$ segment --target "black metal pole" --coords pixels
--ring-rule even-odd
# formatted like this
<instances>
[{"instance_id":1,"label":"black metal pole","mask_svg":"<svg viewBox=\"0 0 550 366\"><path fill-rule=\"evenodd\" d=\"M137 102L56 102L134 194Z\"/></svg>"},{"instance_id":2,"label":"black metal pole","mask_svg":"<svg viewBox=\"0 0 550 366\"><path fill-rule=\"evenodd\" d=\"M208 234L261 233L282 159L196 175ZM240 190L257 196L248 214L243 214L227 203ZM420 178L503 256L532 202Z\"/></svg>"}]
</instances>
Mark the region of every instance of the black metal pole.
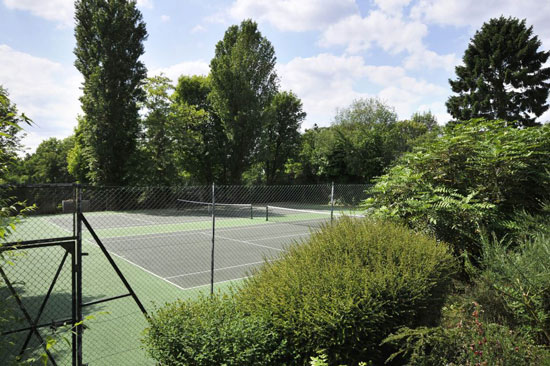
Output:
<instances>
[{"instance_id":1,"label":"black metal pole","mask_svg":"<svg viewBox=\"0 0 550 366\"><path fill-rule=\"evenodd\" d=\"M210 283L211 287L210 291L211 295L213 295L214 289L214 277L215 255L215 185L213 182L212 187L212 234L211 257L211 278Z\"/></svg>"},{"instance_id":2,"label":"black metal pole","mask_svg":"<svg viewBox=\"0 0 550 366\"><path fill-rule=\"evenodd\" d=\"M140 309L143 314L148 317L147 311L122 273L100 239L95 232L92 227L83 214L80 214L79 217L82 221L98 245L100 249L125 286L129 293L123 295L117 296L107 299L102 299L101 303L105 300L111 300L127 296L132 296L132 297ZM86 303L84 304L80 304L81 307L91 305L91 303Z\"/></svg>"},{"instance_id":3,"label":"black metal pole","mask_svg":"<svg viewBox=\"0 0 550 366\"><path fill-rule=\"evenodd\" d=\"M76 335L77 353L77 358L76 362L77 366L82 366L83 362L83 345L82 343L83 333L82 295L82 258L83 260L82 251L82 219L81 221L82 213L82 188L80 184L76 185L77 193L77 198L76 207L77 211L76 244L76 290L77 294L76 299L77 310L76 308L77 323L75 331Z\"/></svg>"}]
</instances>

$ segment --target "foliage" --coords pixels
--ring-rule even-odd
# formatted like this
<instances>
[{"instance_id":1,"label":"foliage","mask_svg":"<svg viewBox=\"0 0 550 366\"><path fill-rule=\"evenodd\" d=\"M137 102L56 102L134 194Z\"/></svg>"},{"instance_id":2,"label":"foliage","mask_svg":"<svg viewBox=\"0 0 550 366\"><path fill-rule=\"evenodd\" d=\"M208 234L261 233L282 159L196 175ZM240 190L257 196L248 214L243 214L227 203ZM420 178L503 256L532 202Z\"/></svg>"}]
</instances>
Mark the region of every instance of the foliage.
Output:
<instances>
[{"instance_id":1,"label":"foliage","mask_svg":"<svg viewBox=\"0 0 550 366\"><path fill-rule=\"evenodd\" d=\"M203 297L198 300L180 301L166 306L158 310L150 319L150 325L144 340L145 347L150 356L161 364L206 366L215 365L269 365L280 364L280 356L286 348L286 342L276 333L272 330L268 320L259 317L244 313L232 297L220 294L210 297Z\"/></svg>"},{"instance_id":2,"label":"foliage","mask_svg":"<svg viewBox=\"0 0 550 366\"><path fill-rule=\"evenodd\" d=\"M12 167L11 171L12 181L16 180L23 183L64 183L73 181L75 179L69 174L67 161L69 152L72 150L75 144L73 135L62 140L55 138L48 139L41 142L33 154L27 154L25 158L20 160L17 166Z\"/></svg>"},{"instance_id":3,"label":"foliage","mask_svg":"<svg viewBox=\"0 0 550 366\"><path fill-rule=\"evenodd\" d=\"M222 183L226 182L225 172L227 171L227 137L223 126L220 120L213 110L208 96L211 90L210 78L202 76L181 76L172 97L173 101L172 108L175 115L173 128L176 154L175 158L179 161L178 165L191 176L193 181L204 184L213 182Z\"/></svg>"},{"instance_id":4,"label":"foliage","mask_svg":"<svg viewBox=\"0 0 550 366\"><path fill-rule=\"evenodd\" d=\"M8 92L0 84L0 183L5 183L4 178L6 176L8 168L13 166L12 164L16 158L16 153L21 149L20 136L23 124L30 124L31 120L23 114L19 114L16 105L11 103Z\"/></svg>"},{"instance_id":5,"label":"foliage","mask_svg":"<svg viewBox=\"0 0 550 366\"><path fill-rule=\"evenodd\" d=\"M526 27L525 20L501 17L494 18L483 24L482 28L474 35L463 57L464 64L456 67L457 80L449 80L453 92L458 94L449 98L446 104L449 112L455 119L464 120L474 118L501 119L511 122L515 122L520 126L534 126L536 118L542 115L549 107L547 102L550 84L550 67L543 67L550 55L550 51L537 51L542 44L537 35L533 36L532 26Z\"/></svg>"},{"instance_id":6,"label":"foliage","mask_svg":"<svg viewBox=\"0 0 550 366\"><path fill-rule=\"evenodd\" d=\"M482 231L495 232L500 236L506 231L507 223L519 209L532 214L541 213L542 207L540 202L550 195L550 126L536 128L514 129L502 121L473 120L467 123L447 127L442 136L422 144L414 152L405 154L385 175L377 179L371 191L372 197L365 202L366 208L375 216L402 220L412 227L435 234L438 238L453 244L456 250L468 249L478 253L477 242Z\"/></svg>"},{"instance_id":7,"label":"foliage","mask_svg":"<svg viewBox=\"0 0 550 366\"><path fill-rule=\"evenodd\" d=\"M334 225L325 227L311 235L307 241L290 246L279 260L266 263L253 277L249 277L236 295L243 308L255 315L261 315L271 320L276 331L289 342L287 349L295 364L306 364L318 350L325 350L332 364L338 362L354 364L362 360L376 363L384 360L389 354L387 348L379 347L379 342L399 327L406 325L413 326L433 324L437 320L440 307L447 291L449 280L454 268L454 260L447 247L421 234L414 233L402 226L389 223L343 218Z\"/></svg>"},{"instance_id":8,"label":"foliage","mask_svg":"<svg viewBox=\"0 0 550 366\"><path fill-rule=\"evenodd\" d=\"M436 121L429 116L417 115L416 120L404 121L397 121L397 115L393 109L376 99L360 99L353 102L349 107L338 111L332 126L325 128L315 127L305 131L302 137L302 145L300 155L300 161L302 169L301 176L302 180L307 182L316 181L324 182L331 181L346 183L362 183L382 174L385 169L402 153L411 149L417 139L425 135L431 130L435 131L437 127L431 124Z\"/></svg>"},{"instance_id":9,"label":"foliage","mask_svg":"<svg viewBox=\"0 0 550 366\"><path fill-rule=\"evenodd\" d=\"M285 163L290 159L296 159L301 141L300 136L300 126L306 115L302 108L302 104L299 98L291 92L279 92L274 96L272 101L266 112L266 120L264 124L260 135L259 148L256 159L259 163L262 171L265 176L265 180L260 181L268 184L281 183L285 174Z\"/></svg>"},{"instance_id":10,"label":"foliage","mask_svg":"<svg viewBox=\"0 0 550 366\"><path fill-rule=\"evenodd\" d=\"M84 76L83 95L80 99L85 116L79 125L79 136L76 140L75 154L79 153L84 165L90 167L86 178L95 183L114 185L125 183L133 162L128 159L136 150L136 139L139 131L137 103L143 99L142 82L146 75L146 68L139 58L144 52L143 42L147 36L145 25L134 1L122 0L77 0L75 4L75 13L76 25L75 29L76 45L74 52L76 56L75 66Z\"/></svg>"},{"instance_id":11,"label":"foliage","mask_svg":"<svg viewBox=\"0 0 550 366\"><path fill-rule=\"evenodd\" d=\"M143 88L146 96L143 106L146 112L142 120L142 134L138 144L141 156L139 162L140 170L137 175L133 180L148 185L174 185L177 181L177 173L178 169L174 161L174 147L172 141L172 129L173 119L171 93L174 88L171 84L171 80L163 75L148 78Z\"/></svg>"},{"instance_id":12,"label":"foliage","mask_svg":"<svg viewBox=\"0 0 550 366\"><path fill-rule=\"evenodd\" d=\"M494 323L484 323L482 319L482 307L474 302L469 309L460 309L460 319L451 325L432 328L420 327L415 329L403 328L396 333L386 338L383 343L400 345L400 350L392 355L388 360L399 359L405 359L407 365L499 365L550 365L550 352L546 349L535 345L529 340L505 326Z\"/></svg>"},{"instance_id":13,"label":"foliage","mask_svg":"<svg viewBox=\"0 0 550 366\"><path fill-rule=\"evenodd\" d=\"M500 240L485 238L483 242L480 263L480 270L470 267L476 277L478 285L473 294L479 302L490 310L488 315L492 320L504 322L524 334L528 335L535 341L540 344L550 345L550 236L540 234L522 239L518 246L514 248L505 240Z\"/></svg>"},{"instance_id":14,"label":"foliage","mask_svg":"<svg viewBox=\"0 0 550 366\"><path fill-rule=\"evenodd\" d=\"M211 91L209 96L213 110L220 120L224 128L227 139L227 153L228 157L227 181L234 184L240 182L242 173L250 166L255 147L265 119L265 112L277 90L277 76L275 70L276 59L273 46L259 31L256 23L250 20L245 20L238 26L232 26L227 29L223 39L216 46L215 55L210 64L211 74Z\"/></svg>"}]
</instances>

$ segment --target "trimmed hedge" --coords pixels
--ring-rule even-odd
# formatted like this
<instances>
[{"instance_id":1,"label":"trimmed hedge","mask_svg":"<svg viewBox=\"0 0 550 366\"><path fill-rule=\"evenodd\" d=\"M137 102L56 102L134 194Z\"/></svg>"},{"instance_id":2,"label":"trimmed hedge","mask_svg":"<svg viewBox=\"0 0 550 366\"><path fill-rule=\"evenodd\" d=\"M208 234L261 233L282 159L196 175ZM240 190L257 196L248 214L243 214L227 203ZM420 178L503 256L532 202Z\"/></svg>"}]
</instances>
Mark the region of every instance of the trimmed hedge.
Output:
<instances>
[{"instance_id":1,"label":"trimmed hedge","mask_svg":"<svg viewBox=\"0 0 550 366\"><path fill-rule=\"evenodd\" d=\"M381 347L379 342L402 326L433 325L438 321L443 302L448 290L451 276L456 268L454 259L448 247L424 235L415 233L403 226L391 223L343 218L334 225L325 227L312 235L308 241L290 247L281 260L267 263L236 293L237 301L249 312L271 320L277 332L288 341L289 363L294 364L305 364L319 350L324 350L331 358L330 363L356 364L360 361L372 361L382 364L392 351L389 347Z\"/></svg>"},{"instance_id":2,"label":"trimmed hedge","mask_svg":"<svg viewBox=\"0 0 550 366\"><path fill-rule=\"evenodd\" d=\"M435 325L448 290L451 277L456 267L455 260L447 246L424 235L415 233L406 227L391 223L342 218L333 225L324 227L302 243L296 243L276 261L268 262L231 295L217 296L167 305L154 315L145 342L149 355L164 365L305 365L322 350L329 355L329 364L355 365L360 361L371 361L375 364L382 364L396 349L390 345L380 346L381 341L399 328Z\"/></svg>"},{"instance_id":3,"label":"trimmed hedge","mask_svg":"<svg viewBox=\"0 0 550 366\"><path fill-rule=\"evenodd\" d=\"M244 313L230 296L218 294L212 297L202 297L197 300L179 301L159 309L150 319L150 326L146 333L144 344L149 355L161 364L166 365L209 366L216 365L255 365L259 366L279 364L278 360L286 345L277 333L273 332L271 324L265 319Z\"/></svg>"}]
</instances>

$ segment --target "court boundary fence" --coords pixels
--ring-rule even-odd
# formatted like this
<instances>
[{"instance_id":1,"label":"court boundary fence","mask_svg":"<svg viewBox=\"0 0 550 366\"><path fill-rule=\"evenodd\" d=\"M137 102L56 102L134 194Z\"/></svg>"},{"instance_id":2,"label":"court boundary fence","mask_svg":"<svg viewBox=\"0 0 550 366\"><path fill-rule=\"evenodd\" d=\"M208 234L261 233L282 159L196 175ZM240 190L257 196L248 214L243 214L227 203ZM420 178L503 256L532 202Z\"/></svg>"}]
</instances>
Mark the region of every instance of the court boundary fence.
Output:
<instances>
[{"instance_id":1,"label":"court boundary fence","mask_svg":"<svg viewBox=\"0 0 550 366\"><path fill-rule=\"evenodd\" d=\"M41 328L67 326L71 326L71 360L73 366L81 366L85 364L83 357L83 346L86 326L83 311L86 307L130 297L144 316L148 317L146 309L96 232L86 217L88 211L105 211L146 210L152 207L177 209L178 196L186 197L191 202L209 205L208 216L211 220L210 283L210 293L214 293L215 277L216 229L216 217L232 214L231 210L241 208L250 209L249 218L253 218L256 210L265 208L265 221L270 220L269 209L271 202L281 206L294 204L301 207L310 208L311 212L321 206L327 215L327 221L333 221L343 207L356 207L364 197L368 185L345 185L325 184L302 186L225 186L221 185L172 187L101 187L74 183L70 184L6 185L0 187L0 193L13 189L15 198L23 202L26 198L24 188L46 188L45 192L34 192L35 197L27 197L38 202L40 212L30 213L35 215L57 213L72 214L72 234L64 236L54 236L31 240L22 240L7 242L0 242L0 252L26 250L56 246L64 249L65 253L50 286L44 295L38 314L34 319L27 312L19 294L12 284L14 280L9 278L0 265L0 279L5 283L29 326L1 331L0 337L18 332L27 332L27 338L20 351L19 356L24 355L29 339L33 336L37 338L52 365L57 365L55 356L50 353L39 332ZM83 252L83 229L87 231L124 286L126 292L86 302L83 297L83 264L88 253ZM71 312L65 317L47 322L40 322L40 316L47 303L63 266L70 261L71 281ZM47 188L64 189L64 193L57 195L50 193ZM67 200L70 191L72 198Z\"/></svg>"},{"instance_id":2,"label":"court boundary fence","mask_svg":"<svg viewBox=\"0 0 550 366\"><path fill-rule=\"evenodd\" d=\"M86 324L83 315L83 309L90 306L131 296L145 317L148 317L147 311L128 282L116 263L86 218L83 212L83 203L82 196L83 184L59 184L49 185L32 185L39 188L57 187L73 187L74 193L72 203L66 204L73 213L73 233L69 236L44 238L33 240L23 240L0 243L0 253L18 251L29 251L37 248L52 247L57 246L63 248L65 252L38 310L38 313L33 320L14 285L19 279L10 279L0 264L0 277L7 287L11 296L22 314L28 326L5 330L0 333L0 338L17 333L28 332L24 342L18 354L19 359L24 356L32 336L36 337L48 361L54 366L58 364L55 357L50 351L47 343L39 332L40 328L49 328L53 330L63 327L70 327L71 361L72 366L79 366L86 365L83 361L83 335ZM82 251L82 232L83 226L88 230L97 245L127 290L127 293L86 302L83 299L83 280L82 268L83 258L88 254ZM40 319L69 255L70 255L71 287L71 315L60 319L53 319L49 322L40 322ZM2 186L2 188L9 188L9 186Z\"/></svg>"}]
</instances>

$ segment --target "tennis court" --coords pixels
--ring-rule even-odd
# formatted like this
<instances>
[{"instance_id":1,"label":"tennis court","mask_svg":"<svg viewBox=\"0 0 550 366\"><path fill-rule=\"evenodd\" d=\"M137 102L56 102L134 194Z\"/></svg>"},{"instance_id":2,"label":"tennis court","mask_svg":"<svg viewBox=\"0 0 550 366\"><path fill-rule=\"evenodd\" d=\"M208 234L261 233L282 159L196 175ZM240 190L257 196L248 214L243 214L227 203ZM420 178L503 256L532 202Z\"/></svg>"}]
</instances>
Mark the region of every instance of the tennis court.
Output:
<instances>
[{"instance_id":1,"label":"tennis court","mask_svg":"<svg viewBox=\"0 0 550 366\"><path fill-rule=\"evenodd\" d=\"M200 201L178 199L165 191L145 194L141 191L113 190L101 189L90 193L90 209L83 214L149 313L168 302L196 298L210 293L212 279L214 283L214 291L225 291L229 285L237 285L266 261L276 260L290 243L305 239L322 224L331 222L331 207L326 198L326 186L319 190L318 199L311 199L311 203L281 200L289 187L280 188L281 194L271 194L270 203L285 207L272 206L265 203L236 203L232 197L244 197L243 192L232 187L227 195L229 203L220 202L215 205ZM128 292L89 231L83 226L82 233L82 301L85 305L82 315L94 317L86 319L82 345L84 362L96 365L154 364L142 351L140 339L148 323L131 297L125 297L106 302L100 300L116 297ZM31 249L15 261L17 265L6 268L7 276L17 279L18 291L26 308L37 323L63 318L71 308L71 282L69 261L66 262L46 304L42 305L44 295L66 251L62 247ZM10 240L38 240L74 236L76 228L75 214L34 214L20 222ZM60 342L54 351L57 364L71 364L71 348ZM200 194L178 191L178 196L206 196L203 189ZM64 192L51 199L58 203L70 195ZM119 197L117 209L107 209L113 198ZM40 353L39 342L34 338L29 347ZM44 339L51 333L48 327L39 329ZM354 212L335 209L332 215L336 218L344 211L349 214ZM14 343L18 348L24 340L24 333ZM308 196L296 189L295 197ZM26 321L19 321L15 326L24 327ZM258 193L261 197L275 188ZM42 189L40 197L50 197ZM139 200L155 198L138 205Z\"/></svg>"},{"instance_id":2,"label":"tennis court","mask_svg":"<svg viewBox=\"0 0 550 366\"><path fill-rule=\"evenodd\" d=\"M183 216L178 212L164 212L112 212L87 214L88 220L106 247L111 253L155 277L159 278L181 289L191 289L209 285L211 277L212 243L212 219L207 216ZM216 219L214 265L216 283L242 279L266 260L273 260L291 243L308 237L311 230L330 220L330 214L324 212L306 211L272 212L267 222L265 215L266 207L254 208L253 218L243 217L235 212L221 212ZM58 215L46 218L51 224L69 232L73 228L68 226L70 221ZM85 234L87 245L93 245L92 239Z\"/></svg>"}]
</instances>

